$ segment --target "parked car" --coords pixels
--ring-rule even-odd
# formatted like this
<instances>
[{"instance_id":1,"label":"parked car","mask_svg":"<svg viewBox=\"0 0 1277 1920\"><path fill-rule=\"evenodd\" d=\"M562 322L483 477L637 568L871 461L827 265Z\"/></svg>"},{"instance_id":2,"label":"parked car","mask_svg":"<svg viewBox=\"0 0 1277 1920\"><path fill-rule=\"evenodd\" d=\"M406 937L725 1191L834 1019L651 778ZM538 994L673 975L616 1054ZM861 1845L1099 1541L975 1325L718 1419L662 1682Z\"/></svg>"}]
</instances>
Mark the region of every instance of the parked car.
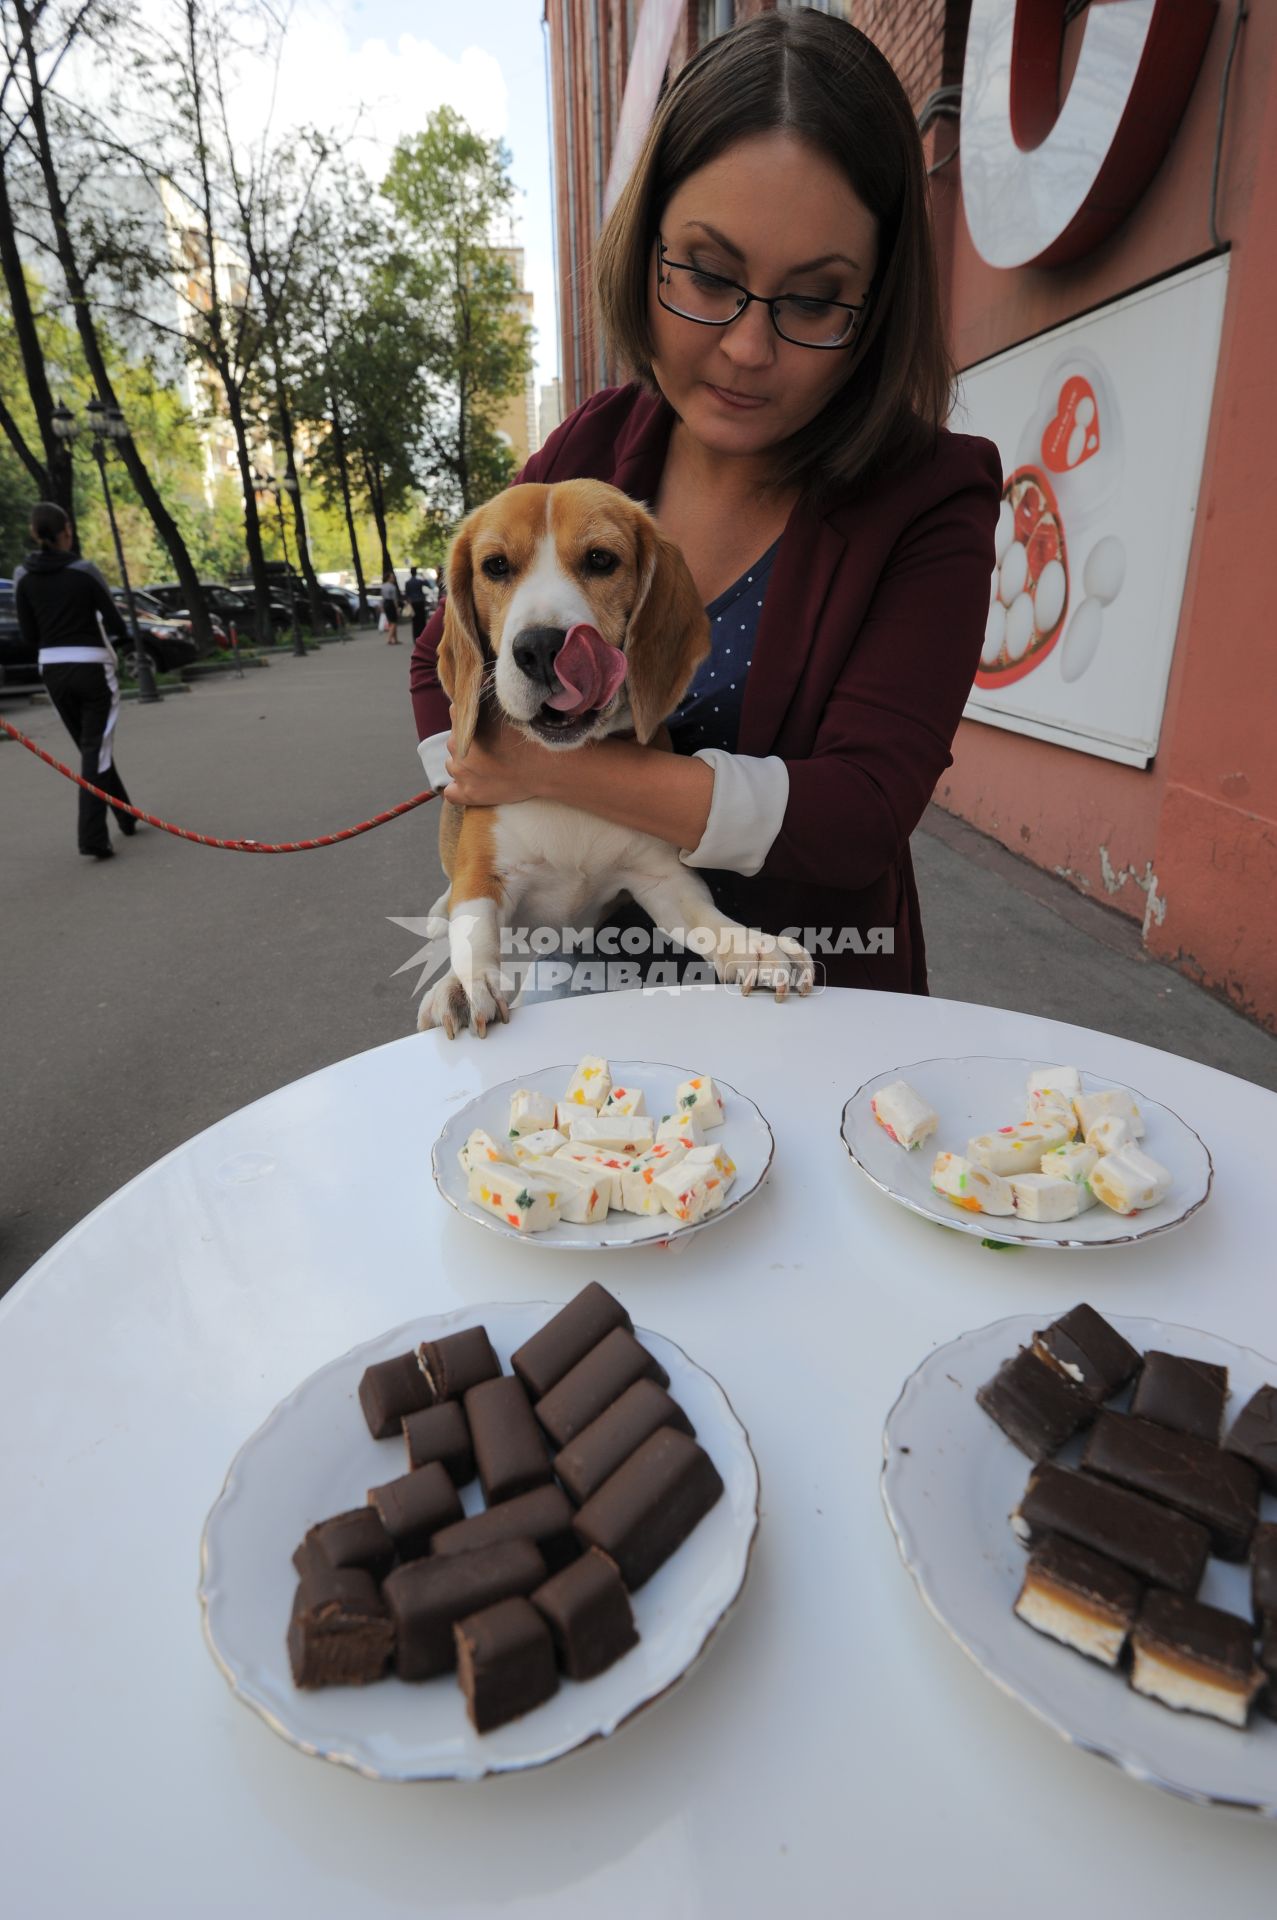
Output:
<instances>
[{"instance_id":1,"label":"parked car","mask_svg":"<svg viewBox=\"0 0 1277 1920\"><path fill-rule=\"evenodd\" d=\"M255 631L256 617L255 603L252 591L219 583L200 582L210 616L227 629L233 622L242 641L251 639ZM143 590L162 604L172 617L189 618L185 592L178 583L151 583ZM271 606L271 619L273 627L278 630L291 624L286 606Z\"/></svg>"},{"instance_id":2,"label":"parked car","mask_svg":"<svg viewBox=\"0 0 1277 1920\"><path fill-rule=\"evenodd\" d=\"M194 635L189 611L184 608L171 609L152 593L144 589L133 588L133 602L141 622L158 621L162 626L178 628L189 636L194 644ZM210 623L215 644L223 648L229 644L229 638L224 622L210 611ZM128 600L122 588L111 588L112 597L127 623L129 617Z\"/></svg>"},{"instance_id":3,"label":"parked car","mask_svg":"<svg viewBox=\"0 0 1277 1920\"><path fill-rule=\"evenodd\" d=\"M23 639L17 620L12 585L0 588L0 684L5 688L29 688L39 686L38 649ZM159 620L142 614L139 607L139 626L143 645L155 673L177 671L198 659L198 650L189 632L171 620ZM117 656L124 671L135 679L137 672L136 646L131 642L116 645ZM127 622L127 613L122 589L113 589L112 594Z\"/></svg>"},{"instance_id":4,"label":"parked car","mask_svg":"<svg viewBox=\"0 0 1277 1920\"><path fill-rule=\"evenodd\" d=\"M166 614L160 604L144 591L135 591L133 597L143 646L150 658L153 672L172 672L194 663L200 656L188 621ZM137 648L131 641L123 645L116 642L116 650L122 667L133 678L137 677ZM111 595L127 626L130 620L128 601L123 588L111 588Z\"/></svg>"},{"instance_id":5,"label":"parked car","mask_svg":"<svg viewBox=\"0 0 1277 1920\"><path fill-rule=\"evenodd\" d=\"M21 634L17 619L13 585L9 580L0 584L0 688L17 690L37 686L40 681L35 652L28 647Z\"/></svg>"}]
</instances>

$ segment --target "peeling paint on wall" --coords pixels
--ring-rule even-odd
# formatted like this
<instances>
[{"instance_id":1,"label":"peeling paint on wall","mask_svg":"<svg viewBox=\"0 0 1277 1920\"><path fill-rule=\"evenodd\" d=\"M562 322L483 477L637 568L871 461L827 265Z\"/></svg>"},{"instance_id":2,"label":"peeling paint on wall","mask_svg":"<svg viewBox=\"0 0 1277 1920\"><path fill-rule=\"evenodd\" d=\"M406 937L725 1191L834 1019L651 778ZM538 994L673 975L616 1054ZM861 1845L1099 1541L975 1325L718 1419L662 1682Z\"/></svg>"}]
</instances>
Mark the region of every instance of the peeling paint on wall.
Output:
<instances>
[{"instance_id":1,"label":"peeling paint on wall","mask_svg":"<svg viewBox=\"0 0 1277 1920\"><path fill-rule=\"evenodd\" d=\"M1146 939L1151 923L1161 927L1165 922L1167 902L1159 893L1157 877L1149 860L1142 874L1133 867L1114 869L1106 846L1102 844L1099 849L1102 882L1106 891L1111 895L1118 893L1130 881L1147 896L1142 925L1142 934Z\"/></svg>"},{"instance_id":2,"label":"peeling paint on wall","mask_svg":"<svg viewBox=\"0 0 1277 1920\"><path fill-rule=\"evenodd\" d=\"M1067 866L1056 865L1053 870L1057 877L1064 879L1082 891L1089 891L1090 884L1090 878L1087 874L1078 872Z\"/></svg>"}]
</instances>

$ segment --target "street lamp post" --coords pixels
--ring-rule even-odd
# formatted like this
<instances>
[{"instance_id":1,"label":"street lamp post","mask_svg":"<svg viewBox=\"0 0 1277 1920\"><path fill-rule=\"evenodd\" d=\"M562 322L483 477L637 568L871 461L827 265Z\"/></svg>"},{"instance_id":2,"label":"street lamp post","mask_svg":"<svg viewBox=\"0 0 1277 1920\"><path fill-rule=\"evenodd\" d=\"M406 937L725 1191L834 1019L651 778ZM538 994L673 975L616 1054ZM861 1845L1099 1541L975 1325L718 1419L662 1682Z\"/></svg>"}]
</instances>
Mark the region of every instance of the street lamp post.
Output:
<instances>
[{"instance_id":1,"label":"street lamp post","mask_svg":"<svg viewBox=\"0 0 1277 1920\"><path fill-rule=\"evenodd\" d=\"M277 509L289 590L294 656L306 658L305 644L301 636L297 615L295 583L289 550L282 502L283 492L287 492L292 499L298 491L298 482L289 475L279 482L272 475L253 474L255 489L259 494L269 494L274 498Z\"/></svg>"},{"instance_id":2,"label":"street lamp post","mask_svg":"<svg viewBox=\"0 0 1277 1920\"><path fill-rule=\"evenodd\" d=\"M96 395L85 408L92 452L98 467L133 639L135 668L139 703L157 703L161 697L156 685L149 654L143 642L107 475L105 454L107 445L121 442L128 437L129 429L119 405L105 406ZM52 422L54 433L71 447L79 436L81 425L69 408L61 403L54 411Z\"/></svg>"}]
</instances>

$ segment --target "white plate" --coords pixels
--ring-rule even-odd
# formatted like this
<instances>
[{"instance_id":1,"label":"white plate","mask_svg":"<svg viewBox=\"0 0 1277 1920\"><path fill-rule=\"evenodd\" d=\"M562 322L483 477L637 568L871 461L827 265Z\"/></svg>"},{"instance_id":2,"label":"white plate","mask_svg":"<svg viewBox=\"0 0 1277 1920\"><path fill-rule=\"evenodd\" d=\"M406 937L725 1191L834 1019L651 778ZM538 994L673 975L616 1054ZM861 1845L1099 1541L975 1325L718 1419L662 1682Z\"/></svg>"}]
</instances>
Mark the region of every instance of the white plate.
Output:
<instances>
[{"instance_id":1,"label":"white plate","mask_svg":"<svg viewBox=\"0 0 1277 1920\"><path fill-rule=\"evenodd\" d=\"M1223 1803L1277 1818L1277 1724L1255 1709L1245 1732L1194 1714L1177 1712L1132 1692L1124 1678L1026 1626L1012 1612L1028 1557L1008 1523L1031 1473L1031 1463L976 1404L975 1393L1052 1313L1012 1317L968 1334L934 1351L908 1379L885 1425L881 1495L903 1559L930 1611L989 1678L1076 1746L1113 1761L1133 1777L1194 1801ZM1277 1362L1204 1332L1144 1319L1106 1316L1140 1352L1155 1348L1225 1364L1231 1376L1227 1423L1261 1384L1277 1381ZM1210 1559L1200 1598L1250 1618L1248 1568ZM1277 1498L1262 1496L1261 1518L1277 1520Z\"/></svg>"},{"instance_id":2,"label":"white plate","mask_svg":"<svg viewBox=\"0 0 1277 1920\"><path fill-rule=\"evenodd\" d=\"M298 1748L380 1780L467 1779L539 1766L614 1730L686 1675L736 1600L744 1583L758 1520L758 1472L747 1437L720 1386L671 1341L639 1327L634 1330L670 1375L670 1393L683 1406L724 1482L725 1494L678 1550L632 1599L640 1642L607 1672L586 1684L564 1679L554 1699L522 1718L481 1737L471 1727L455 1676L413 1685L390 1678L369 1687L301 1691L293 1686L285 1639L296 1581L290 1555L310 1524L365 1503L367 1489L408 1471L401 1441L373 1441L358 1404L357 1387L366 1367L426 1340L482 1323L505 1370L511 1353L559 1309L546 1303L475 1306L407 1323L325 1365L282 1401L237 1455L204 1529L200 1594L206 1640L234 1693ZM467 1514L481 1509L477 1484L462 1492Z\"/></svg>"},{"instance_id":3,"label":"white plate","mask_svg":"<svg viewBox=\"0 0 1277 1920\"><path fill-rule=\"evenodd\" d=\"M776 1145L769 1125L755 1103L716 1076L712 1076L724 1099L724 1123L706 1133L706 1144L721 1144L737 1166L736 1178L722 1207L699 1222L680 1223L667 1215L645 1217L611 1209L603 1220L588 1226L561 1222L545 1231L523 1234L471 1200L457 1154L474 1128L483 1128L500 1141L508 1136L511 1095L520 1088L542 1093L555 1103L561 1098L577 1062L545 1068L485 1091L448 1119L432 1150L432 1172L440 1193L458 1212L504 1237L558 1251L599 1251L662 1243L705 1229L730 1216L760 1187L770 1167ZM636 1061L612 1061L612 1083L643 1090L649 1114L658 1116L671 1110L676 1086L707 1069Z\"/></svg>"},{"instance_id":4,"label":"white plate","mask_svg":"<svg viewBox=\"0 0 1277 1920\"><path fill-rule=\"evenodd\" d=\"M841 1132L851 1158L872 1182L900 1204L927 1219L980 1239L1058 1250L1130 1245L1183 1224L1207 1200L1214 1175L1210 1154L1196 1133L1174 1113L1132 1087L1147 1128L1139 1147L1170 1171L1173 1185L1165 1203L1127 1217L1099 1204L1069 1222L1054 1224L966 1212L932 1190L930 1172L937 1151L964 1152L969 1138L1023 1118L1028 1073L1050 1062L979 1056L931 1059L892 1069L865 1083L845 1104ZM902 1078L940 1115L936 1137L911 1151L903 1150L875 1120L870 1103L874 1092ZM1080 1069L1085 1092L1103 1091L1120 1083Z\"/></svg>"}]
</instances>

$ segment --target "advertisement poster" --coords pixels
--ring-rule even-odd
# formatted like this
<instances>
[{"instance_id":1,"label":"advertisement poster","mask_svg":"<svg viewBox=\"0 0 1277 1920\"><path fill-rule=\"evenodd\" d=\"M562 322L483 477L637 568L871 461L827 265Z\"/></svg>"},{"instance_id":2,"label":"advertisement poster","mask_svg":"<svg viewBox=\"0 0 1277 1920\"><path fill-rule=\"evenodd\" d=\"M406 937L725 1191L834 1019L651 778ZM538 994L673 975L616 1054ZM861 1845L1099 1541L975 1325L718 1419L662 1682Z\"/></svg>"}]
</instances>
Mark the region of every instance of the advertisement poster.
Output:
<instances>
[{"instance_id":1,"label":"advertisement poster","mask_svg":"<svg viewBox=\"0 0 1277 1920\"><path fill-rule=\"evenodd\" d=\"M1228 264L1226 256L1177 274L964 372L951 426L993 439L1003 459L1004 485L984 649L965 717L1132 765L1146 767L1156 752L1196 513L1226 295Z\"/></svg>"}]
</instances>

